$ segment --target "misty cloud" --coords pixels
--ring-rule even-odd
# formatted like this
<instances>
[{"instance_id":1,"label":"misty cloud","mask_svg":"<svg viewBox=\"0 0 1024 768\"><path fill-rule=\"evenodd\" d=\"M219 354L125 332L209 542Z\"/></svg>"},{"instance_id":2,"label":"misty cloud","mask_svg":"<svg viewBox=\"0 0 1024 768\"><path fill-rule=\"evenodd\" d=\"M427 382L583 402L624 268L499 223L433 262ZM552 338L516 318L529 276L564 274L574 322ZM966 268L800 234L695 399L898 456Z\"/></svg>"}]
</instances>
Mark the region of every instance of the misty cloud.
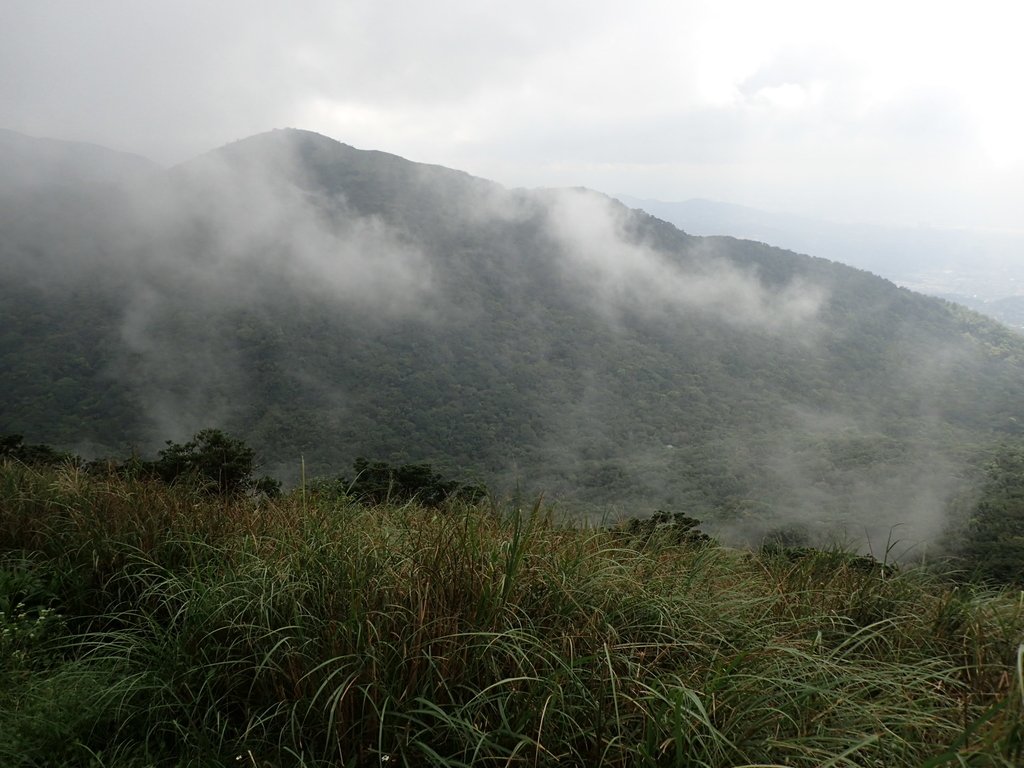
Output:
<instances>
[{"instance_id":1,"label":"misty cloud","mask_svg":"<svg viewBox=\"0 0 1024 768\"><path fill-rule=\"evenodd\" d=\"M227 294L240 295L252 274L277 278L309 295L331 301L373 308L375 313L401 315L419 310L419 299L430 291L430 267L418 246L377 217L357 215L349 208L342 193L336 192L328 197L297 186L303 168L297 160L290 167L276 162L273 174L264 166L243 170L229 166L220 155L209 155L175 171L168 196L156 198L157 206L144 203L141 215L152 231L165 234L161 246L177 252L147 254L148 260L174 259L176 269L188 264L197 285L207 287L212 283Z\"/></svg>"},{"instance_id":2,"label":"misty cloud","mask_svg":"<svg viewBox=\"0 0 1024 768\"><path fill-rule=\"evenodd\" d=\"M382 149L527 187L577 185L669 201L702 196L835 219L1019 227L1022 195L1019 102L1012 97L1020 64L1020 9L1005 2L979 0L968 13L952 6L866 2L853 14L827 4L642 1L625 14L612 3L521 3L511 6L444 0L423 8L379 2L308 2L299 10L263 2L203 4L195 2L53 4L10 0L0 8L0 70L0 126L54 138L93 141L172 163L236 138L287 125L311 128L363 147Z\"/></svg>"},{"instance_id":3,"label":"misty cloud","mask_svg":"<svg viewBox=\"0 0 1024 768\"><path fill-rule=\"evenodd\" d=\"M102 345L108 388L123 400L114 416L146 421L153 442L183 438L204 425L232 429L273 449L282 472L299 450L324 451L329 465L359 451L402 460L445 459L518 481L521 465L532 490L577 493L585 505L628 504L632 515L669 507L714 517L727 539L752 541L780 527L799 526L818 543L839 536L877 546L896 524L909 541L934 539L949 499L967 492L958 440L984 434L1014 395L1011 365L986 372L979 339L946 307L856 270L731 238L696 238L588 190L512 191L462 173L352 148L308 132L286 131L251 137L152 178L142 175L108 196L79 179L73 195L32 194L2 212L8 273L61 296L40 320L68 335L60 299L84 296L77 306L107 329L87 336L87 346ZM988 401L975 408L957 387L976 380ZM91 350L77 349L72 371L92 377ZM69 410L80 387L67 376ZM25 327L45 339L48 328Z\"/></svg>"},{"instance_id":4,"label":"misty cloud","mask_svg":"<svg viewBox=\"0 0 1024 768\"><path fill-rule=\"evenodd\" d=\"M645 315L701 313L739 328L756 329L781 334L806 328L818 313L828 293L820 287L793 280L780 287L768 287L753 270L743 270L719 255L715 246L701 241L684 255L664 253L652 245L630 239L625 228L628 210L602 195L579 190L553 192L548 224L552 235L562 247L565 268L595 294L596 304L618 313L626 311Z\"/></svg>"},{"instance_id":5,"label":"misty cloud","mask_svg":"<svg viewBox=\"0 0 1024 768\"><path fill-rule=\"evenodd\" d=\"M182 437L197 425L224 424L245 411L246 391L254 384L241 372L247 368L242 349L255 343L224 332L243 333L261 318L282 311L298 317L319 306L328 312L353 312L382 324L412 317L428 322L435 299L431 267L424 253L407 235L375 216L357 215L338 190L330 195L310 189L300 159L276 154L241 168L213 153L117 196L84 230L75 226L81 217L50 224L48 239L62 245L46 250L44 274L60 274L77 262L83 234L93 241L91 257L76 276L65 275L71 285L88 277L87 269L114 276L124 301L120 329L123 351L111 365L109 376L135 382L155 437ZM336 387L310 381L299 366L278 374L312 402L327 397L333 409L344 396Z\"/></svg>"},{"instance_id":6,"label":"misty cloud","mask_svg":"<svg viewBox=\"0 0 1024 768\"><path fill-rule=\"evenodd\" d=\"M745 514L716 523L724 539L758 545L765 538L783 530L797 533L816 546L826 546L837 543L890 560L919 560L938 544L948 522L946 515L953 498L971 494L974 482L967 478L965 460L943 444L939 421L925 421L920 424L929 440L910 443L893 438L887 431L884 415L874 411L848 412L791 405L785 408L779 427L770 437L737 435L729 440L728 459L735 472L755 478L754 499L763 496L768 488L787 499L784 507L753 503Z\"/></svg>"}]
</instances>

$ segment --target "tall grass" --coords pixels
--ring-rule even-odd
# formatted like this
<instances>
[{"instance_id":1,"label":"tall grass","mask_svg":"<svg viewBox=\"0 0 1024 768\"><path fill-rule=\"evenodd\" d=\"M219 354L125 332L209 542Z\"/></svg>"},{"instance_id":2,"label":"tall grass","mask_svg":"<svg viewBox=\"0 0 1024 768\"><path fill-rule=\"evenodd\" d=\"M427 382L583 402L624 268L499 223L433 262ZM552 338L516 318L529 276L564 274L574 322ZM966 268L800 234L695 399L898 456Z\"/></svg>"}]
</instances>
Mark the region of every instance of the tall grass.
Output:
<instances>
[{"instance_id":1,"label":"tall grass","mask_svg":"<svg viewBox=\"0 0 1024 768\"><path fill-rule=\"evenodd\" d=\"M543 510L456 505L439 511L411 504L373 508L302 494L276 501L220 500L138 481L98 479L68 470L45 473L10 464L0 474L0 764L117 766L538 765L1018 766L1022 758L1022 595L948 585L921 572L867 572L839 553L822 552L794 560L709 546L692 547L558 524Z\"/></svg>"}]
</instances>

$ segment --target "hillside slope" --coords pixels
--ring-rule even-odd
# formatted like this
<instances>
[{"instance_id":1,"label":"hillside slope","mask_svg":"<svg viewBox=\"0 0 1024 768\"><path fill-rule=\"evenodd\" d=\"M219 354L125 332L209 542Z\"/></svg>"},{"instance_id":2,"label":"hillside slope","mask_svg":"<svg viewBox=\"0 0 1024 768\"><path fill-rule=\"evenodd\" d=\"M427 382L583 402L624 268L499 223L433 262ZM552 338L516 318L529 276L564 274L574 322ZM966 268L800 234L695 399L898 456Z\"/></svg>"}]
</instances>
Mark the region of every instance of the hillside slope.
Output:
<instances>
[{"instance_id":1,"label":"hillside slope","mask_svg":"<svg viewBox=\"0 0 1024 768\"><path fill-rule=\"evenodd\" d=\"M616 195L627 206L644 210L694 235L728 235L765 242L796 251L823 257L870 271L918 292L949 299L1019 330L1024 327L1021 309L1024 299L1020 294L1020 255L1024 248L1024 232L929 226L899 228L859 223L841 223L782 213L774 213L732 204L699 199L674 203Z\"/></svg>"},{"instance_id":2,"label":"hillside slope","mask_svg":"<svg viewBox=\"0 0 1024 768\"><path fill-rule=\"evenodd\" d=\"M780 525L882 540L896 523L915 541L938 531L948 499L967 492L978 453L1017 434L1024 397L1024 343L1005 329L948 303L912 293L862 271L743 240L690 237L673 226L587 190L510 190L460 172L356 149L307 131L283 130L245 139L166 172L97 193L12 199L0 221L0 424L29 438L95 453L150 449L206 426L221 426L254 444L281 477L294 482L301 455L314 472L341 473L355 456L432 462L507 489L539 490L594 509L680 507L717 521L719 531L755 535Z\"/></svg>"}]
</instances>

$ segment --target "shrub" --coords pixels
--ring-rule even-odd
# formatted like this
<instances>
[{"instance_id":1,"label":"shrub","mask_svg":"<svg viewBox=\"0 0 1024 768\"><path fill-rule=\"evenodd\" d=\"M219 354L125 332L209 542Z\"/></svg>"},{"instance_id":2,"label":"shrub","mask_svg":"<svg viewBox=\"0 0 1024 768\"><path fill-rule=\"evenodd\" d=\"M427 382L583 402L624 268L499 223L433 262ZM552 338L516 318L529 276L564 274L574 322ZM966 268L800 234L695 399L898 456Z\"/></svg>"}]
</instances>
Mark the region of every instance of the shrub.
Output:
<instances>
[{"instance_id":1,"label":"shrub","mask_svg":"<svg viewBox=\"0 0 1024 768\"><path fill-rule=\"evenodd\" d=\"M0 460L11 459L30 465L54 467L73 459L70 454L60 452L47 445L39 444L31 445L25 444L22 434L11 434L0 438Z\"/></svg>"},{"instance_id":2,"label":"shrub","mask_svg":"<svg viewBox=\"0 0 1024 768\"><path fill-rule=\"evenodd\" d=\"M208 492L227 495L253 490L269 495L278 495L281 483L269 477L253 478L255 451L239 439L233 438L216 429L203 429L189 441L183 444L167 441L167 447L159 452L159 458L152 466L158 476L167 483L189 482Z\"/></svg>"},{"instance_id":3,"label":"shrub","mask_svg":"<svg viewBox=\"0 0 1024 768\"><path fill-rule=\"evenodd\" d=\"M469 484L446 478L426 463L395 466L383 461L370 461L360 456L353 464L355 475L353 479L344 478L339 481L349 496L365 504L403 503L413 500L426 507L437 507L455 498L472 503L482 500L486 495L486 490L481 484Z\"/></svg>"},{"instance_id":4,"label":"shrub","mask_svg":"<svg viewBox=\"0 0 1024 768\"><path fill-rule=\"evenodd\" d=\"M644 543L649 541L656 536L666 542L674 544L703 544L711 542L711 538L697 527L702 521L690 517L684 513L675 513L671 514L662 510L656 510L649 518L632 518L625 524L624 529L626 533Z\"/></svg>"}]
</instances>

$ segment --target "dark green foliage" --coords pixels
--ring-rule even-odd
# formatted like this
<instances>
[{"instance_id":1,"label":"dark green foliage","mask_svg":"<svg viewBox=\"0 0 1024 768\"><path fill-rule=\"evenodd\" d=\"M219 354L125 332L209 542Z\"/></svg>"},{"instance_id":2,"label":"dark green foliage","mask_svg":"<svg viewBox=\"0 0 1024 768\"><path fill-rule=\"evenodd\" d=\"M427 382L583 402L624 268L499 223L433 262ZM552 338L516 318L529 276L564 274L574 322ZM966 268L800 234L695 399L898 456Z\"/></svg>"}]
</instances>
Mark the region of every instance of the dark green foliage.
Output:
<instances>
[{"instance_id":1,"label":"dark green foliage","mask_svg":"<svg viewBox=\"0 0 1024 768\"><path fill-rule=\"evenodd\" d=\"M1018 336L952 304L910 293L870 274L752 242L688 236L662 221L607 203L628 252L652 250L667 273L745 275L756 290L817 291L823 299L816 317L790 332L741 323L745 300L726 291L714 312L687 305L653 307L644 299L616 303L592 289L589 272L552 233L558 194L507 190L457 172L354 149L309 132L284 131L248 139L160 177L137 195L172 208L154 233L148 221L123 221L130 206L118 192L12 201L0 214L0 424L38 440L96 455L112 455L127 445L150 447L149 413L169 414L194 431L214 412L224 430L257 449L274 475L294 484L299 455L314 476L350 466L356 456L376 456L397 467L422 460L446 476L468 471L499 493L518 487L600 515L612 508L680 508L715 525L725 517L734 531L753 524L752 540L785 523L795 506L808 517L862 531L866 509L884 531L916 504L931 472L941 481L996 439L1020 436L1024 397L1024 344ZM408 267L423 290L381 301L334 290L337 273L373 271L378 254L304 273L287 224L255 230L240 253L217 238L225 201L243 200L253 186L296 207L308 204L325 228L311 248L326 255L352 231L380 230L418 255ZM204 162L224 166L204 177ZM401 274L381 272L382 285Z\"/></svg>"},{"instance_id":2,"label":"dark green foliage","mask_svg":"<svg viewBox=\"0 0 1024 768\"><path fill-rule=\"evenodd\" d=\"M812 562L817 567L827 571L842 568L850 569L865 574L888 578L897 572L897 565L890 563L885 563L870 555L862 555L837 548L824 549L802 546L782 546L776 543L767 543L761 547L761 554L767 558L779 558L794 564Z\"/></svg>"},{"instance_id":3,"label":"dark green foliage","mask_svg":"<svg viewBox=\"0 0 1024 768\"><path fill-rule=\"evenodd\" d=\"M947 536L947 545L956 555L960 566L967 575L1005 584L1024 585L1024 449L1014 445L1003 445L986 467L980 496L971 508L959 511L964 516L951 529Z\"/></svg>"},{"instance_id":4,"label":"dark green foliage","mask_svg":"<svg viewBox=\"0 0 1024 768\"><path fill-rule=\"evenodd\" d=\"M22 435L14 434L0 437L0 461L13 460L30 466L55 467L70 463L81 467L88 473L99 476L115 476L130 479L158 480L168 484L183 483L203 492L224 495L248 492L277 497L281 492L281 481L268 476L254 477L256 452L243 441L229 436L217 429L208 428L199 431L188 441L182 444L168 440L155 461L145 460L135 454L124 460L108 458L83 462L78 456L58 451L47 445L25 445Z\"/></svg>"},{"instance_id":5,"label":"dark green foliage","mask_svg":"<svg viewBox=\"0 0 1024 768\"><path fill-rule=\"evenodd\" d=\"M250 484L255 451L240 440L231 438L216 429L203 429L189 441L183 444L167 441L167 447L160 451L154 467L158 475L167 483L186 481L219 493L226 494L242 490Z\"/></svg>"},{"instance_id":6,"label":"dark green foliage","mask_svg":"<svg viewBox=\"0 0 1024 768\"><path fill-rule=\"evenodd\" d=\"M35 611L51 607L56 600L57 583L52 573L41 567L39 562L27 557L6 552L0 552L0 611L11 616L20 606Z\"/></svg>"},{"instance_id":7,"label":"dark green foliage","mask_svg":"<svg viewBox=\"0 0 1024 768\"><path fill-rule=\"evenodd\" d=\"M810 543L807 526L797 523L792 523L775 528L767 533L762 542L762 550L773 550L792 549L808 547Z\"/></svg>"},{"instance_id":8,"label":"dark green foliage","mask_svg":"<svg viewBox=\"0 0 1024 768\"><path fill-rule=\"evenodd\" d=\"M255 451L241 440L230 437L219 430L209 428L200 431L189 441L183 444L167 441L167 447L159 452L159 457L152 465L156 474L167 484L185 482L207 492L228 495L254 490L275 495L280 492L280 483L266 477L258 479L253 478Z\"/></svg>"},{"instance_id":9,"label":"dark green foliage","mask_svg":"<svg viewBox=\"0 0 1024 768\"><path fill-rule=\"evenodd\" d=\"M662 510L657 510L648 518L634 518L628 521L622 529L631 537L643 544L656 538L659 542L692 545L712 543L711 537L699 530L700 521L680 512L671 514Z\"/></svg>"},{"instance_id":10,"label":"dark green foliage","mask_svg":"<svg viewBox=\"0 0 1024 768\"><path fill-rule=\"evenodd\" d=\"M429 465L424 463L395 466L383 461L370 461L361 457L353 462L354 477L336 480L347 495L363 503L373 505L390 503L397 504L413 501L428 507L437 507L456 498L469 503L476 503L486 497L486 489L481 484L469 484L446 478Z\"/></svg>"},{"instance_id":11,"label":"dark green foliage","mask_svg":"<svg viewBox=\"0 0 1024 768\"><path fill-rule=\"evenodd\" d=\"M251 485L251 489L254 493L271 498L280 496L282 492L282 481L268 475L264 475L253 480Z\"/></svg>"},{"instance_id":12,"label":"dark green foliage","mask_svg":"<svg viewBox=\"0 0 1024 768\"><path fill-rule=\"evenodd\" d=\"M47 445L38 444L34 445L25 444L21 434L0 436L0 461L7 460L13 460L32 465L53 467L69 461L73 461L74 457L69 454L58 451Z\"/></svg>"}]
</instances>

